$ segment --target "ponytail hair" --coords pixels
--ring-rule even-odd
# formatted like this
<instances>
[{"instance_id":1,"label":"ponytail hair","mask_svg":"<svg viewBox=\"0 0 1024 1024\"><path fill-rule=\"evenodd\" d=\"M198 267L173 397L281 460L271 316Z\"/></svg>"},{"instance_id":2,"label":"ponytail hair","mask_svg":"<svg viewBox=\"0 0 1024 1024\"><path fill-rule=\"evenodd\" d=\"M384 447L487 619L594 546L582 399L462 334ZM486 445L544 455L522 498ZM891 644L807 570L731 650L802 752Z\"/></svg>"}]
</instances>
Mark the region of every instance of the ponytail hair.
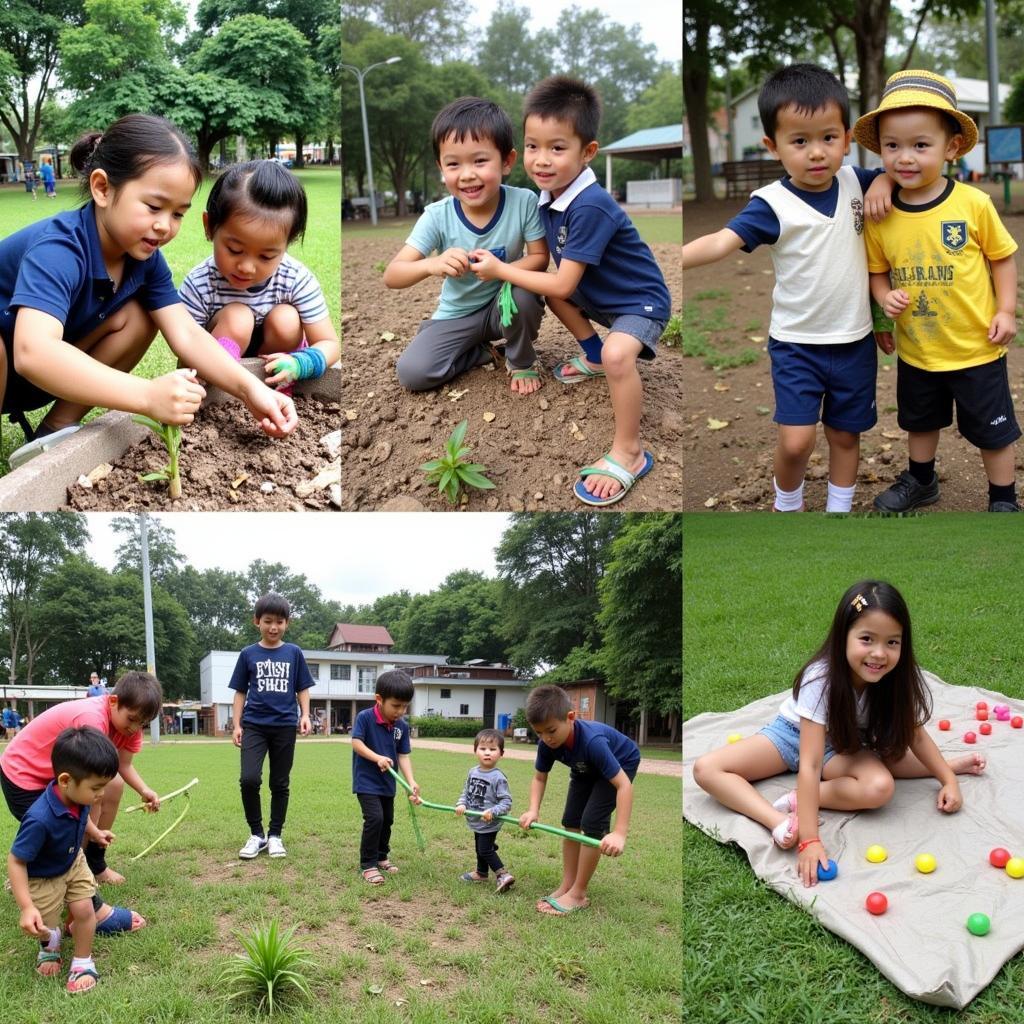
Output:
<instances>
[{"instance_id":1,"label":"ponytail hair","mask_svg":"<svg viewBox=\"0 0 1024 1024\"><path fill-rule=\"evenodd\" d=\"M863 745L873 750L884 760L899 760L909 748L915 730L930 719L932 708L931 696L913 652L911 625L909 610L900 592L885 581L865 580L852 585L840 599L829 632L821 646L796 675L792 693L796 700L804 674L815 665L823 665L828 688L827 731L831 745L839 753L854 753ZM900 656L896 666L876 683L867 686L868 720L863 737L858 722L856 697L847 652L848 636L860 618L873 610L882 611L896 621L902 629Z\"/></svg>"},{"instance_id":2,"label":"ponytail hair","mask_svg":"<svg viewBox=\"0 0 1024 1024\"><path fill-rule=\"evenodd\" d=\"M72 167L81 178L80 187L83 197L88 200L90 193L89 179L93 170L101 169L115 189L143 175L156 164L187 163L197 189L203 179L203 169L190 142L174 124L162 117L146 114L129 114L115 122L103 132L89 132L80 137L72 147L69 157Z\"/></svg>"},{"instance_id":3,"label":"ponytail hair","mask_svg":"<svg viewBox=\"0 0 1024 1024\"><path fill-rule=\"evenodd\" d=\"M235 213L258 219L287 221L287 241L290 245L296 238L304 235L307 218L307 198L302 184L293 173L274 160L255 160L230 166L214 182L207 200L206 208L208 237L212 238L217 229Z\"/></svg>"}]
</instances>

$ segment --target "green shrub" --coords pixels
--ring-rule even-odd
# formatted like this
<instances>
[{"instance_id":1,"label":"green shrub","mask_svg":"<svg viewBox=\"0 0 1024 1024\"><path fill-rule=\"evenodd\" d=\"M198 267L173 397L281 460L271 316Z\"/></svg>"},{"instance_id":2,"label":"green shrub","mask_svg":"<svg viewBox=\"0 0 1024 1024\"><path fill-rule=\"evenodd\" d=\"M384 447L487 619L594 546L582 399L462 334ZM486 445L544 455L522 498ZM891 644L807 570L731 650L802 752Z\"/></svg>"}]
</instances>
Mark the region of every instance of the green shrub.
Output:
<instances>
[{"instance_id":1,"label":"green shrub","mask_svg":"<svg viewBox=\"0 0 1024 1024\"><path fill-rule=\"evenodd\" d=\"M484 727L481 719L469 719L465 718L451 719L438 716L427 716L410 718L410 726L417 728L417 734L420 738L473 737Z\"/></svg>"}]
</instances>

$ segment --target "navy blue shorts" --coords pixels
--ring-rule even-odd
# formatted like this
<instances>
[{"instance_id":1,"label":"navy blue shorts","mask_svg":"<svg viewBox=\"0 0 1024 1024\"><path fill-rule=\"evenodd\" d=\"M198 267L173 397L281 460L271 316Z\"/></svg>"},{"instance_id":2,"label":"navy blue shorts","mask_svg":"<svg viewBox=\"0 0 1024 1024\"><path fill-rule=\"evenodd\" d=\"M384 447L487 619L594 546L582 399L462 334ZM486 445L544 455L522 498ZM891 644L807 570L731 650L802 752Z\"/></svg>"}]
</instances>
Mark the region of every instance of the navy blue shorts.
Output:
<instances>
[{"instance_id":1,"label":"navy blue shorts","mask_svg":"<svg viewBox=\"0 0 1024 1024\"><path fill-rule=\"evenodd\" d=\"M844 344L798 344L770 339L768 347L776 406L774 422L784 425L813 425L820 421L832 428L853 433L865 432L876 424L875 384L877 372L877 350L873 333L858 341Z\"/></svg>"},{"instance_id":2,"label":"navy blue shorts","mask_svg":"<svg viewBox=\"0 0 1024 1024\"><path fill-rule=\"evenodd\" d=\"M957 428L968 442L979 449L998 450L1016 441L1022 435L1015 416L1005 356L983 364L949 371L927 371L900 360L897 366L897 388L898 424L902 429L912 432L928 433L951 425L955 405Z\"/></svg>"},{"instance_id":3,"label":"navy blue shorts","mask_svg":"<svg viewBox=\"0 0 1024 1024\"><path fill-rule=\"evenodd\" d=\"M658 343L665 328L667 321L649 318L634 314L624 314L592 310L586 307L582 296L577 292L568 300L577 307L584 317L614 332L624 333L638 340L643 345L638 358L650 360L656 357Z\"/></svg>"}]
</instances>

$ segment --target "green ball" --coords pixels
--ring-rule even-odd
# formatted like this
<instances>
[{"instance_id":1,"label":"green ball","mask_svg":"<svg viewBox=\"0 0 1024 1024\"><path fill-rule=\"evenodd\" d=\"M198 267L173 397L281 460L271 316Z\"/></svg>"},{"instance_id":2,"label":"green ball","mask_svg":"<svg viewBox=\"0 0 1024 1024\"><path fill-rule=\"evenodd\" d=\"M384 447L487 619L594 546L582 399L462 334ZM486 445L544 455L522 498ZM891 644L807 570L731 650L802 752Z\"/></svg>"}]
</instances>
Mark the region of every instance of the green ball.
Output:
<instances>
[{"instance_id":1,"label":"green ball","mask_svg":"<svg viewBox=\"0 0 1024 1024\"><path fill-rule=\"evenodd\" d=\"M991 925L990 918L986 915L982 913L974 913L969 916L966 923L968 930L973 934L977 936L983 936L989 932Z\"/></svg>"}]
</instances>

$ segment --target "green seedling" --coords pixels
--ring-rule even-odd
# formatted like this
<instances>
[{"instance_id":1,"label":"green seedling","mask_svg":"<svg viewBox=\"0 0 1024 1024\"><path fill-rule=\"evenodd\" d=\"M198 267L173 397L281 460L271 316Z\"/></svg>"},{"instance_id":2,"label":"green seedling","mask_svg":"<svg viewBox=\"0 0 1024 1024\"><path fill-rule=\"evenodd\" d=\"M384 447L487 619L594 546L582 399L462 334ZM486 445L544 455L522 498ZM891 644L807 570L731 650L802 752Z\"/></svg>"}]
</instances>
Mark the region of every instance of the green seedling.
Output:
<instances>
[{"instance_id":1,"label":"green seedling","mask_svg":"<svg viewBox=\"0 0 1024 1024\"><path fill-rule=\"evenodd\" d=\"M463 444L469 420L464 420L458 424L445 444L445 450L441 458L435 459L421 465L420 469L424 472L428 483L437 484L438 489L452 505L457 504L460 492L465 488L492 489L496 486L484 474L487 468L481 464L469 462L466 457L471 449Z\"/></svg>"},{"instance_id":2,"label":"green seedling","mask_svg":"<svg viewBox=\"0 0 1024 1024\"><path fill-rule=\"evenodd\" d=\"M221 969L220 980L230 988L227 998L231 1000L259 995L258 1011L266 1008L268 1015L273 1015L276 996L280 997L282 990L291 988L310 998L312 994L303 971L315 965L309 953L296 945L293 940L294 927L285 931L280 930L277 921L272 921L249 936L235 934L246 952L234 955Z\"/></svg>"},{"instance_id":3,"label":"green seedling","mask_svg":"<svg viewBox=\"0 0 1024 1024\"><path fill-rule=\"evenodd\" d=\"M139 474L139 479L144 482L167 480L169 484L169 496L173 501L181 497L181 485L179 473L179 454L182 432L180 426L166 425L141 414L132 416L133 420L150 428L163 442L167 450L169 458L168 465L156 472L145 474Z\"/></svg>"},{"instance_id":4,"label":"green seedling","mask_svg":"<svg viewBox=\"0 0 1024 1024\"><path fill-rule=\"evenodd\" d=\"M663 332L661 340L666 346L681 348L683 341L683 325L682 318L679 314L675 314L669 320Z\"/></svg>"}]
</instances>

